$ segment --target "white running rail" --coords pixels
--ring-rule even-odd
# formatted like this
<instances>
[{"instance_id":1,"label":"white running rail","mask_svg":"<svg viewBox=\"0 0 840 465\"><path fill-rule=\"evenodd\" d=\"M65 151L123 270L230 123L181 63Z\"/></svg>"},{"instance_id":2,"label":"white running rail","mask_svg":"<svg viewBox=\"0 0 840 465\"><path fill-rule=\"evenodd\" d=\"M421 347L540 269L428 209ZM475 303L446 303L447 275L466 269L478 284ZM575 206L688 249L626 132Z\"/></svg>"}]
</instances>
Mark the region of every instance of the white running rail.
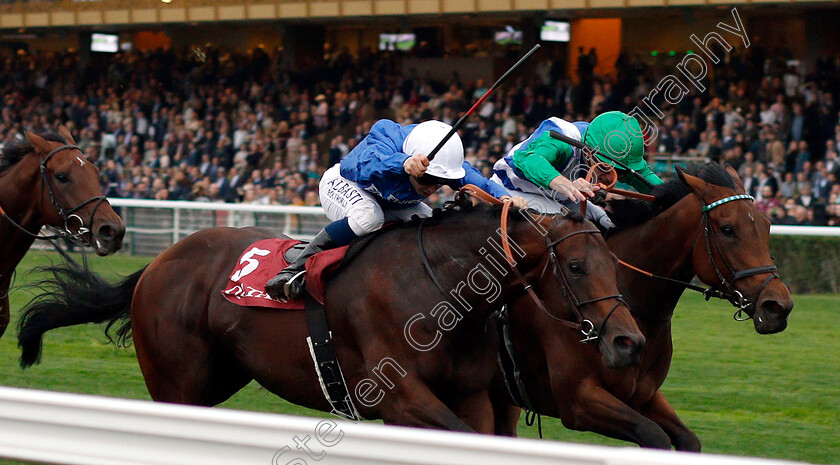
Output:
<instances>
[{"instance_id":1,"label":"white running rail","mask_svg":"<svg viewBox=\"0 0 840 465\"><path fill-rule=\"evenodd\" d=\"M141 401L1 387L0 395L0 457L34 462L88 465L300 465L304 464L377 465L505 465L516 464L539 465L776 465L801 463L739 457L582 445L426 430L313 418L163 404Z\"/></svg>"},{"instance_id":2,"label":"white running rail","mask_svg":"<svg viewBox=\"0 0 840 465\"><path fill-rule=\"evenodd\" d=\"M799 226L771 225L771 235L805 236L840 237L840 226Z\"/></svg>"},{"instance_id":3,"label":"white running rail","mask_svg":"<svg viewBox=\"0 0 840 465\"><path fill-rule=\"evenodd\" d=\"M156 255L181 239L201 229L220 226L236 227L257 226L265 228L277 235L281 234L298 239L310 239L329 223L321 207L285 206L179 201L166 201L110 198L111 206L120 208L120 213L127 225L126 248L132 255Z\"/></svg>"}]
</instances>

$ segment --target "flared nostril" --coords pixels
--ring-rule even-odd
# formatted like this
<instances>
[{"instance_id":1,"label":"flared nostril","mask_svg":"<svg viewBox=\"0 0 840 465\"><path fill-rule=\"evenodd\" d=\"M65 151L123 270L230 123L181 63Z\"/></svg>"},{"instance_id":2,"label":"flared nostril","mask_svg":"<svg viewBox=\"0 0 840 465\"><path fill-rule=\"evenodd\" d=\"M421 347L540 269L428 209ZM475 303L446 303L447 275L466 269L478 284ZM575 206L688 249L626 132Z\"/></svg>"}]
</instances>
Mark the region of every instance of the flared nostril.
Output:
<instances>
[{"instance_id":1,"label":"flared nostril","mask_svg":"<svg viewBox=\"0 0 840 465\"><path fill-rule=\"evenodd\" d=\"M613 341L614 346L621 351L627 353L635 353L638 349L638 343L631 338L627 336L616 336Z\"/></svg>"},{"instance_id":2,"label":"flared nostril","mask_svg":"<svg viewBox=\"0 0 840 465\"><path fill-rule=\"evenodd\" d=\"M761 309L768 315L777 318L786 318L790 314L792 309L792 305L783 305L779 302L774 300L767 300L760 304Z\"/></svg>"},{"instance_id":3,"label":"flared nostril","mask_svg":"<svg viewBox=\"0 0 840 465\"><path fill-rule=\"evenodd\" d=\"M623 353L630 355L637 355L642 349L644 347L645 341L643 336L637 337L633 337L625 335L616 336L613 340L614 347Z\"/></svg>"},{"instance_id":4,"label":"flared nostril","mask_svg":"<svg viewBox=\"0 0 840 465\"><path fill-rule=\"evenodd\" d=\"M97 229L96 234L100 240L111 241L116 237L117 233L116 229L112 226L107 224L101 226Z\"/></svg>"}]
</instances>

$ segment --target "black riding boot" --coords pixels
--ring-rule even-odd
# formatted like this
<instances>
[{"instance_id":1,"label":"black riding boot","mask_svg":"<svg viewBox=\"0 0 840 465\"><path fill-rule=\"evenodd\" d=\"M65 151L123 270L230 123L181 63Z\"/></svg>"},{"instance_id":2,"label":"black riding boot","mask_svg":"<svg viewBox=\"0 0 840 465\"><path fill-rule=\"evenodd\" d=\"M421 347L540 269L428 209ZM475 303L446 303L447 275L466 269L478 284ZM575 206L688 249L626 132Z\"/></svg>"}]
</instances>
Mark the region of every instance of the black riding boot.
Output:
<instances>
[{"instance_id":1,"label":"black riding boot","mask_svg":"<svg viewBox=\"0 0 840 465\"><path fill-rule=\"evenodd\" d=\"M273 278L268 281L265 286L266 292L273 298L278 300L285 299L292 300L300 297L304 289L304 285L305 263L311 256L319 252L337 247L337 245L325 230L322 230L306 247L297 258Z\"/></svg>"}]
</instances>

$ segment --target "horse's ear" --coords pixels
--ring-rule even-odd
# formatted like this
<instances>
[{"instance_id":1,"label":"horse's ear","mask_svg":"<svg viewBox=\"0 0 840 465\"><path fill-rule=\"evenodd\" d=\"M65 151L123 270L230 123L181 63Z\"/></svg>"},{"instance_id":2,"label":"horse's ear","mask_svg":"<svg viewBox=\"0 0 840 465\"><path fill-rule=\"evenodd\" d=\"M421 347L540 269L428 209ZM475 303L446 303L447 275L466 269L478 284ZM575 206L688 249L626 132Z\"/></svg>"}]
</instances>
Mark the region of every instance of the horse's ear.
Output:
<instances>
[{"instance_id":1,"label":"horse's ear","mask_svg":"<svg viewBox=\"0 0 840 465\"><path fill-rule=\"evenodd\" d=\"M736 170L729 164L727 162L725 169L729 176L733 179L736 189L735 189L738 194L746 194L745 189L742 181Z\"/></svg>"},{"instance_id":2,"label":"horse's ear","mask_svg":"<svg viewBox=\"0 0 840 465\"><path fill-rule=\"evenodd\" d=\"M69 130L64 124L58 126L58 133L63 137L64 137L68 144L73 145L77 145Z\"/></svg>"},{"instance_id":3,"label":"horse's ear","mask_svg":"<svg viewBox=\"0 0 840 465\"><path fill-rule=\"evenodd\" d=\"M45 154L49 153L51 149L49 143L43 138L29 131L25 131L25 136L34 149L36 153Z\"/></svg>"},{"instance_id":4,"label":"horse's ear","mask_svg":"<svg viewBox=\"0 0 840 465\"><path fill-rule=\"evenodd\" d=\"M689 174L679 168L676 168L677 175L682 182L690 187L694 192L699 194L704 192L707 189L708 185L705 181L695 176Z\"/></svg>"}]
</instances>

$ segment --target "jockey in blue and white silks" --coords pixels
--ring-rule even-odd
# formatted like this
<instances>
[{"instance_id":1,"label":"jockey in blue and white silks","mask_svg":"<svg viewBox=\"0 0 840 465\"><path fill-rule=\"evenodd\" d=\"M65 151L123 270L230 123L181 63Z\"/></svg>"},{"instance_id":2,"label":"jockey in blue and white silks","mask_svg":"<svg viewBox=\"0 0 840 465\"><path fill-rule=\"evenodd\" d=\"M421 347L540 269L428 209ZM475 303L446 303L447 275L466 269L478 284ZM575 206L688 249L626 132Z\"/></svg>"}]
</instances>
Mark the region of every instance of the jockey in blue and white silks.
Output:
<instances>
[{"instance_id":1,"label":"jockey in blue and white silks","mask_svg":"<svg viewBox=\"0 0 840 465\"><path fill-rule=\"evenodd\" d=\"M513 147L505 157L496 162L491 180L520 195L527 201L529 207L545 213L563 213L576 207L577 202L593 197L598 188L584 179L589 168L582 150L551 136L551 132L555 131L596 149L595 155L615 168L620 181L629 183L639 190L645 192L649 189L646 183L639 180L637 176L625 171L604 155L617 159L643 177L648 182L654 185L663 183L649 168L643 158L644 142L638 122L630 116L620 112L607 112L595 118L592 123L580 122L570 122L554 117L545 120L529 138ZM588 202L586 217L607 230L614 226L601 207Z\"/></svg>"},{"instance_id":2,"label":"jockey in blue and white silks","mask_svg":"<svg viewBox=\"0 0 840 465\"><path fill-rule=\"evenodd\" d=\"M478 170L465 161L462 141L456 132L430 162L426 156L452 128L447 124L435 120L404 126L389 120L380 120L373 125L368 135L340 162L326 171L319 184L319 196L327 216L332 222L312 240L297 259L266 284L266 290L272 298L297 298L301 294L306 260L317 252L349 244L358 237L379 230L385 221L394 220L409 221L412 216L429 217L433 210L422 202L444 185L457 189L467 184L474 184L500 200L513 200L515 206L526 206L521 198L513 199L503 187L484 178Z\"/></svg>"}]
</instances>

